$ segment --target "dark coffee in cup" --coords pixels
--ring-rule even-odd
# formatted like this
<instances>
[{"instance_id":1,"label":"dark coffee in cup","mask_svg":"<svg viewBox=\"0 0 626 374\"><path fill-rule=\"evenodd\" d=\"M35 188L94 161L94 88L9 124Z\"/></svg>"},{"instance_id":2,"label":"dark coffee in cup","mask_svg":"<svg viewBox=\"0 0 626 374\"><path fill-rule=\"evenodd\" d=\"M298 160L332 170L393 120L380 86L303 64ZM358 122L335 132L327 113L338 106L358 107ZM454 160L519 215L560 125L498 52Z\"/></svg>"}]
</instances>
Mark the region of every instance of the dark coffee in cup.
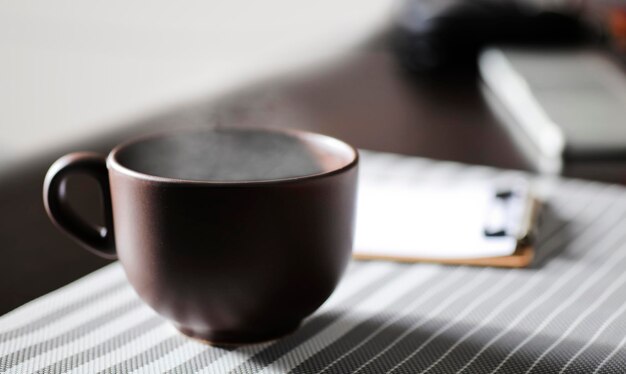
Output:
<instances>
[{"instance_id":1,"label":"dark coffee in cup","mask_svg":"<svg viewBox=\"0 0 626 374\"><path fill-rule=\"evenodd\" d=\"M332 147L321 147L316 143L297 138L287 133L263 131L248 131L217 130L213 131L175 133L165 137L154 137L135 144L119 153L119 162L130 169L143 173L168 178L201 181L263 181L308 176L330 171L340 167L347 159L333 157Z\"/></svg>"},{"instance_id":2,"label":"dark coffee in cup","mask_svg":"<svg viewBox=\"0 0 626 374\"><path fill-rule=\"evenodd\" d=\"M75 153L62 157L49 169L44 186L44 201L48 214L55 223L93 252L107 258L119 258L130 282L141 298L185 334L215 343L247 343L268 340L282 335L294 329L326 300L337 284L350 258L353 234L358 158L356 150L343 142L326 136L306 132L250 129L217 129L176 131L135 140L115 148L107 158L89 153ZM85 173L95 178L102 188L105 211L105 227L96 227L79 219L65 203L65 180L72 173Z\"/></svg>"}]
</instances>

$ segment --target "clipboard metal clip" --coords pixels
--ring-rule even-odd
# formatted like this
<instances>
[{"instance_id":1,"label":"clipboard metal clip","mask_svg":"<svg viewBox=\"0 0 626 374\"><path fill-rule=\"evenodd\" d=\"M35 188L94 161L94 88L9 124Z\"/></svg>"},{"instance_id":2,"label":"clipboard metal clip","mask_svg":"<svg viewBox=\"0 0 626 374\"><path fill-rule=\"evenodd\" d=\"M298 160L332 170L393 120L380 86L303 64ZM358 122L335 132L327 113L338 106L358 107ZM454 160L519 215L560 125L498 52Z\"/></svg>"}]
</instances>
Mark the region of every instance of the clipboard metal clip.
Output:
<instances>
[{"instance_id":1,"label":"clipboard metal clip","mask_svg":"<svg viewBox=\"0 0 626 374\"><path fill-rule=\"evenodd\" d=\"M486 221L484 227L484 235L488 237L502 237L507 236L514 237L519 240L526 240L531 233L534 217L534 200L532 197L527 183L524 183L515 188L501 189L495 192L491 205L487 213Z\"/></svg>"}]
</instances>

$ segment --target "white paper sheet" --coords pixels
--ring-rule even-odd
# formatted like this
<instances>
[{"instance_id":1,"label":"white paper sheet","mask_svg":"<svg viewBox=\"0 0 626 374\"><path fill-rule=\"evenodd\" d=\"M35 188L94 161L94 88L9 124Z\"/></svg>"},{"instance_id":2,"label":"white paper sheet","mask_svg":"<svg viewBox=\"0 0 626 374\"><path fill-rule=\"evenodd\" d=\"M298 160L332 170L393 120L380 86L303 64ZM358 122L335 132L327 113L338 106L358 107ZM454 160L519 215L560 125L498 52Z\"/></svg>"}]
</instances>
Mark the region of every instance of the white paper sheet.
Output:
<instances>
[{"instance_id":1,"label":"white paper sheet","mask_svg":"<svg viewBox=\"0 0 626 374\"><path fill-rule=\"evenodd\" d=\"M440 259L497 257L511 255L516 249L517 240L513 237L485 237L484 231L495 190L488 181L467 183L457 186L448 186L421 184L416 184L401 178L377 182L371 178L362 178L359 190L356 233L354 253L365 255L379 255L397 257L415 257Z\"/></svg>"}]
</instances>

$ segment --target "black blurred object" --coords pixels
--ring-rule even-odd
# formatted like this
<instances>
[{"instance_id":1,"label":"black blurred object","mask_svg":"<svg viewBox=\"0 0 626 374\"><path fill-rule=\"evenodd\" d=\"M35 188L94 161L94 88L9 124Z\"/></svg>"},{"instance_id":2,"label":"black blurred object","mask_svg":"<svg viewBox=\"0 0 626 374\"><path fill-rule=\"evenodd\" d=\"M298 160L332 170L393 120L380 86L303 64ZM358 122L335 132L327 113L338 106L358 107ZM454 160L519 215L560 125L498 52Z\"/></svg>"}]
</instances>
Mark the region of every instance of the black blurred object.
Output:
<instances>
[{"instance_id":1,"label":"black blurred object","mask_svg":"<svg viewBox=\"0 0 626 374\"><path fill-rule=\"evenodd\" d=\"M488 45L531 45L535 46L572 45L593 40L596 36L594 31L579 17L580 9L563 5L558 8L545 8L519 1L477 0L456 0L452 1L438 0L408 0L405 4L392 37L393 48L402 66L415 73L475 69L478 54L482 48Z\"/></svg>"}]
</instances>

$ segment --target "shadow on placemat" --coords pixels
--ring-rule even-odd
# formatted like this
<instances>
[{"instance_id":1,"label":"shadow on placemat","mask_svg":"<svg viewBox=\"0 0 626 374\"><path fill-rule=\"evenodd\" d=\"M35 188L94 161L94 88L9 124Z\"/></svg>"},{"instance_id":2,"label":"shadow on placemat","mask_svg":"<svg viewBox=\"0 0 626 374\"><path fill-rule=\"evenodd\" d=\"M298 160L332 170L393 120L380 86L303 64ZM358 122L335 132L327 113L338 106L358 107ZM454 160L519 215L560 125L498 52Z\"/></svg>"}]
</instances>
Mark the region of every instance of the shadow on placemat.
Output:
<instances>
[{"instance_id":1,"label":"shadow on placemat","mask_svg":"<svg viewBox=\"0 0 626 374\"><path fill-rule=\"evenodd\" d=\"M543 205L539 221L538 232L535 244L535 257L530 268L537 269L542 268L554 259L566 257L570 255L567 251L568 245L574 240L576 240L576 236L571 227L571 223L561 217L549 202Z\"/></svg>"}]
</instances>

